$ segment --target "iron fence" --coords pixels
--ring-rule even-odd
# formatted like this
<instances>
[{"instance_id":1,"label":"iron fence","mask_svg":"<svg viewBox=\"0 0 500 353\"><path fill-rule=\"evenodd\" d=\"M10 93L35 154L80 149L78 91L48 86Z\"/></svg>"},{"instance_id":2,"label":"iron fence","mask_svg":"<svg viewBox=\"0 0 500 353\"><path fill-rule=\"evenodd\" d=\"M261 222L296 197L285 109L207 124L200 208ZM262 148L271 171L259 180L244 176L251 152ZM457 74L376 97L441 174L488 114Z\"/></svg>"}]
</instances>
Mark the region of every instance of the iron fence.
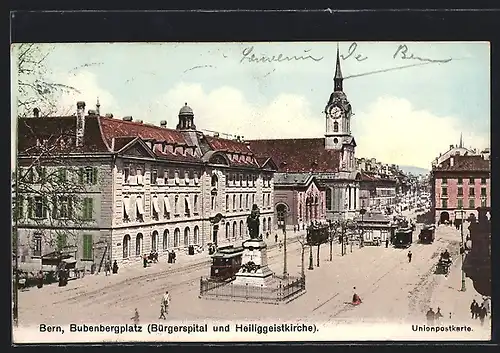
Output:
<instances>
[{"instance_id":1,"label":"iron fence","mask_svg":"<svg viewBox=\"0 0 500 353\"><path fill-rule=\"evenodd\" d=\"M216 281L210 278L200 278L200 297L224 300L247 301L256 301L264 303L278 304L289 301L305 291L305 277L281 276L273 275L271 284L267 286L254 286L246 284L234 284L233 280L224 282Z\"/></svg>"}]
</instances>

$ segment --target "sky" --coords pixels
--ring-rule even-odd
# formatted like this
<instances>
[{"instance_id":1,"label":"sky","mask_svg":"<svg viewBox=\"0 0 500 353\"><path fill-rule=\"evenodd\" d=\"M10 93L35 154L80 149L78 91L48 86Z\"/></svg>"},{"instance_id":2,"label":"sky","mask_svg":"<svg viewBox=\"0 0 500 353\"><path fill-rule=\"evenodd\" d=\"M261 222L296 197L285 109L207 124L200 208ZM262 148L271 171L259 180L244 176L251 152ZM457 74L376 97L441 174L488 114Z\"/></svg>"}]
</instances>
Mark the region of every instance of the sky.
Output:
<instances>
[{"instance_id":1,"label":"sky","mask_svg":"<svg viewBox=\"0 0 500 353\"><path fill-rule=\"evenodd\" d=\"M167 120L168 127L175 128L179 109L186 103L194 110L196 127L202 130L218 131L221 135L242 136L246 139L322 137L326 131L324 109L333 88L337 42L264 42L258 43L106 43L42 44L41 48L49 52L45 62L48 71L46 79L74 87L79 91L62 95L57 99L61 112L76 113L76 101L84 100L88 109L94 109L99 96L101 116L110 112L116 117L128 116L158 125L161 120ZM458 144L461 132L465 146L480 149L490 146L490 50L488 42L340 42L341 65L344 78L344 90L353 108L351 130L357 144L356 157L374 158L385 163L414 166L429 169L433 159L447 150L450 144ZM284 57L296 56L298 60L265 61L253 59L277 57L280 53ZM13 95L17 92L15 70L13 70ZM12 55L14 63L17 53L13 47ZM11 112L15 120L17 111Z\"/></svg>"}]
</instances>

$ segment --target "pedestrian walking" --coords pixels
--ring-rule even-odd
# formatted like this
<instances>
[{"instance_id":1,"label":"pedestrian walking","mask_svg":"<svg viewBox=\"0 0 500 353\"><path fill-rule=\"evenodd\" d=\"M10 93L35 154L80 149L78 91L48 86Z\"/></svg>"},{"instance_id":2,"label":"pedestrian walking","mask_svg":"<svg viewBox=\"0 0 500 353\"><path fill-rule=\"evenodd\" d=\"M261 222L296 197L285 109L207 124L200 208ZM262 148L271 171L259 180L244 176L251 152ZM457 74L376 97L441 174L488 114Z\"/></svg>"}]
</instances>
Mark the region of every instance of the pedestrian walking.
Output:
<instances>
[{"instance_id":1,"label":"pedestrian walking","mask_svg":"<svg viewBox=\"0 0 500 353\"><path fill-rule=\"evenodd\" d=\"M470 306L471 318L474 319L476 318L476 314L478 305L475 299L474 298Z\"/></svg>"},{"instance_id":2,"label":"pedestrian walking","mask_svg":"<svg viewBox=\"0 0 500 353\"><path fill-rule=\"evenodd\" d=\"M131 318L131 319L136 325L139 324L139 315L138 310L139 309L135 308L134 316L132 317Z\"/></svg>"},{"instance_id":3,"label":"pedestrian walking","mask_svg":"<svg viewBox=\"0 0 500 353\"><path fill-rule=\"evenodd\" d=\"M440 310L440 307L438 307L436 312L435 315L435 322L436 324L440 324L441 323L441 319L443 316Z\"/></svg>"},{"instance_id":4,"label":"pedestrian walking","mask_svg":"<svg viewBox=\"0 0 500 353\"><path fill-rule=\"evenodd\" d=\"M388 248L389 243L389 239L387 238L386 237L385 243L385 247Z\"/></svg>"},{"instance_id":5,"label":"pedestrian walking","mask_svg":"<svg viewBox=\"0 0 500 353\"><path fill-rule=\"evenodd\" d=\"M37 286L38 288L42 288L43 286L44 275L42 270L40 270L37 274Z\"/></svg>"},{"instance_id":6,"label":"pedestrian walking","mask_svg":"<svg viewBox=\"0 0 500 353\"><path fill-rule=\"evenodd\" d=\"M483 304L486 309L487 314L489 315L491 311L490 298L487 297L483 297Z\"/></svg>"},{"instance_id":7,"label":"pedestrian walking","mask_svg":"<svg viewBox=\"0 0 500 353\"><path fill-rule=\"evenodd\" d=\"M118 272L119 266L118 268L117 260L114 260L113 266L112 268L112 272L113 274L117 274Z\"/></svg>"},{"instance_id":8,"label":"pedestrian walking","mask_svg":"<svg viewBox=\"0 0 500 353\"><path fill-rule=\"evenodd\" d=\"M169 309L169 305L171 300L170 295L168 291L166 291L162 298L162 305L164 309L164 313L168 315Z\"/></svg>"},{"instance_id":9,"label":"pedestrian walking","mask_svg":"<svg viewBox=\"0 0 500 353\"><path fill-rule=\"evenodd\" d=\"M485 304L481 304L478 311L479 311L478 313L481 324L482 325L484 325L484 321L487 315L487 311L484 305Z\"/></svg>"},{"instance_id":10,"label":"pedestrian walking","mask_svg":"<svg viewBox=\"0 0 500 353\"><path fill-rule=\"evenodd\" d=\"M143 267L146 268L148 264L147 256L145 253L143 256Z\"/></svg>"},{"instance_id":11,"label":"pedestrian walking","mask_svg":"<svg viewBox=\"0 0 500 353\"><path fill-rule=\"evenodd\" d=\"M429 326L433 326L434 325L435 317L435 313L431 307L426 314L427 323Z\"/></svg>"},{"instance_id":12,"label":"pedestrian walking","mask_svg":"<svg viewBox=\"0 0 500 353\"><path fill-rule=\"evenodd\" d=\"M270 238L269 237L269 232L266 232L266 239Z\"/></svg>"},{"instance_id":13,"label":"pedestrian walking","mask_svg":"<svg viewBox=\"0 0 500 353\"><path fill-rule=\"evenodd\" d=\"M408 262L411 263L412 257L412 253L413 252L409 251L407 256L408 258Z\"/></svg>"},{"instance_id":14,"label":"pedestrian walking","mask_svg":"<svg viewBox=\"0 0 500 353\"><path fill-rule=\"evenodd\" d=\"M474 319L477 319L479 317L479 313L480 307L478 303L474 301L475 302L473 310Z\"/></svg>"},{"instance_id":15,"label":"pedestrian walking","mask_svg":"<svg viewBox=\"0 0 500 353\"><path fill-rule=\"evenodd\" d=\"M163 319L166 320L165 311L165 307L163 303L161 303L160 314L159 319Z\"/></svg>"},{"instance_id":16,"label":"pedestrian walking","mask_svg":"<svg viewBox=\"0 0 500 353\"><path fill-rule=\"evenodd\" d=\"M110 267L111 267L109 259L107 261L106 259L105 266L105 276L108 276L110 273L110 269L111 271Z\"/></svg>"},{"instance_id":17,"label":"pedestrian walking","mask_svg":"<svg viewBox=\"0 0 500 353\"><path fill-rule=\"evenodd\" d=\"M279 235L275 234L275 241L277 244L278 240L278 236Z\"/></svg>"}]
</instances>

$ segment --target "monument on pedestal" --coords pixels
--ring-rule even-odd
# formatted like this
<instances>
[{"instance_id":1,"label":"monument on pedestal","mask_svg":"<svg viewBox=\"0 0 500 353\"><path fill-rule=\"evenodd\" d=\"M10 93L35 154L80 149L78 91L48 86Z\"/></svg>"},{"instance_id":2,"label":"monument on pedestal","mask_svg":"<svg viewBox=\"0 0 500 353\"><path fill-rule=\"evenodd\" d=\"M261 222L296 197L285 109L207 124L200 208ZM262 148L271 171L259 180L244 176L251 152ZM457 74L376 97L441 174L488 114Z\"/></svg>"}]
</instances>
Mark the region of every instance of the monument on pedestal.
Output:
<instances>
[{"instance_id":1,"label":"monument on pedestal","mask_svg":"<svg viewBox=\"0 0 500 353\"><path fill-rule=\"evenodd\" d=\"M236 278L233 283L236 285L244 285L260 287L262 286L266 287L274 283L273 277L273 273L268 266L267 257L267 244L263 241L262 237L259 233L260 227L260 223L259 218L260 214L258 206L254 203L251 213L247 218L247 226L249 231L250 239L243 242L242 266L236 274Z\"/></svg>"}]
</instances>

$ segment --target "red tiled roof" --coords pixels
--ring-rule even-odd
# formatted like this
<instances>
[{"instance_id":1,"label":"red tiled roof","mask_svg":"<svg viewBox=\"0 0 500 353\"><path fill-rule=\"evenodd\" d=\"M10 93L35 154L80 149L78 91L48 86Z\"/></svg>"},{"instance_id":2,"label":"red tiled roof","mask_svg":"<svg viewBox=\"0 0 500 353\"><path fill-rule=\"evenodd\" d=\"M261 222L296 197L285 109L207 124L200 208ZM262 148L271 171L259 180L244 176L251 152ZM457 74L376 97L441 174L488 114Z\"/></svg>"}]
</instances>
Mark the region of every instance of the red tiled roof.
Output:
<instances>
[{"instance_id":1,"label":"red tiled roof","mask_svg":"<svg viewBox=\"0 0 500 353\"><path fill-rule=\"evenodd\" d=\"M252 155L252 152L244 142L239 141L213 137L209 136L204 136L209 145L213 150L220 151L235 153L239 153L243 154Z\"/></svg>"},{"instance_id":2,"label":"red tiled roof","mask_svg":"<svg viewBox=\"0 0 500 353\"><path fill-rule=\"evenodd\" d=\"M100 117L101 126L103 135L110 146L112 138L123 137L139 137L144 140L151 139L158 141L165 141L166 143L173 144L193 146L193 144L184 137L181 131L130 121L125 121L113 118Z\"/></svg>"},{"instance_id":3,"label":"red tiled roof","mask_svg":"<svg viewBox=\"0 0 500 353\"><path fill-rule=\"evenodd\" d=\"M175 154L171 152L167 151L163 151L156 146L155 145L153 151L158 158L167 160L172 161L194 162L201 162L201 158L196 157L191 155L188 153L184 154L186 155L179 154Z\"/></svg>"},{"instance_id":4,"label":"red tiled roof","mask_svg":"<svg viewBox=\"0 0 500 353\"><path fill-rule=\"evenodd\" d=\"M101 134L98 117L90 116L86 117L85 126L84 145L80 148L76 148L76 116L62 116L58 117L18 118L18 150L21 154L31 148L36 147L37 139L42 143L44 139L48 139L48 144L55 143L57 139L61 137L65 140L66 144L64 148L64 152L109 152L108 147L103 140Z\"/></svg>"},{"instance_id":5,"label":"red tiled roof","mask_svg":"<svg viewBox=\"0 0 500 353\"><path fill-rule=\"evenodd\" d=\"M250 148L258 158L270 156L277 165L280 172L307 172L311 171L318 172L337 172L339 167L340 155L340 151L332 150L325 150L325 138L309 138L305 139L285 139L263 140L249 140Z\"/></svg>"},{"instance_id":6,"label":"red tiled roof","mask_svg":"<svg viewBox=\"0 0 500 353\"><path fill-rule=\"evenodd\" d=\"M485 160L482 156L478 155L470 155L460 156L456 155L458 156L453 156L442 162L441 165L435 166L433 167L433 171L490 171L490 160ZM453 167L451 164L451 158L455 158L454 159Z\"/></svg>"}]
</instances>

